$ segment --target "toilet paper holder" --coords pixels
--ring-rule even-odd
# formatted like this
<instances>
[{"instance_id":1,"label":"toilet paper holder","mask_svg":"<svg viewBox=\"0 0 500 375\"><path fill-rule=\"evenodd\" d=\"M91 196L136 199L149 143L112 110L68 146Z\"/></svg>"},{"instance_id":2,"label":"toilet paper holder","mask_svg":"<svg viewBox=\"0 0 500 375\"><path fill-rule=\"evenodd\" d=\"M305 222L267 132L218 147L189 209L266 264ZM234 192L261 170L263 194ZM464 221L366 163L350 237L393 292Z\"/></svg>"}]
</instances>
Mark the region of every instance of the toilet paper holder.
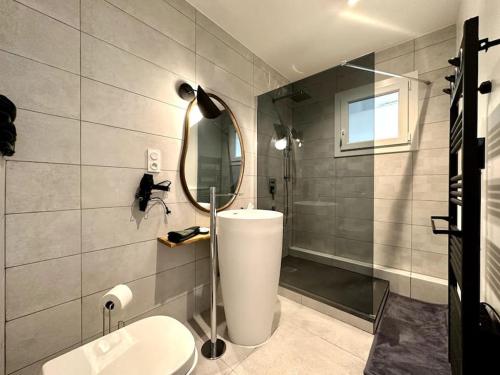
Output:
<instances>
[{"instance_id":1,"label":"toilet paper holder","mask_svg":"<svg viewBox=\"0 0 500 375\"><path fill-rule=\"evenodd\" d=\"M114 309L115 305L112 301L107 301L102 308L102 336L106 336L106 310L108 314L108 334L112 333L111 332L111 314ZM123 328L125 326L125 322L120 320L117 325L117 329Z\"/></svg>"}]
</instances>

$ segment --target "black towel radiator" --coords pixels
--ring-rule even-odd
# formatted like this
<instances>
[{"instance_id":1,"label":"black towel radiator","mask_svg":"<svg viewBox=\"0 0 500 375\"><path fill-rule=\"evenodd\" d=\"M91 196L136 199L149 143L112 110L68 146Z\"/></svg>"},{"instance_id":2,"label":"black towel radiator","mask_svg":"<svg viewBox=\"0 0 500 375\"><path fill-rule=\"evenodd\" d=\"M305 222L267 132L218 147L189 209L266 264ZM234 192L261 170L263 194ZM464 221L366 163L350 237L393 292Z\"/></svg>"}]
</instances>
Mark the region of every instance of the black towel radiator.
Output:
<instances>
[{"instance_id":1,"label":"black towel radiator","mask_svg":"<svg viewBox=\"0 0 500 375\"><path fill-rule=\"evenodd\" d=\"M455 74L445 77L450 83L450 88L444 90L450 97L449 209L448 216L431 216L432 227L434 234L448 234L448 256L449 338L449 358L453 375L466 375L476 373L481 364L477 352L481 346L480 327L480 236L481 173L485 162L484 138L477 138L478 91L484 94L491 91L491 81L483 82L478 88L478 55L480 51L487 51L490 47L500 44L500 40L479 39L478 30L478 17L466 20L463 27L463 34L458 56L448 60L455 70ZM438 229L433 221L437 219L447 220L448 224L447 229Z\"/></svg>"}]
</instances>

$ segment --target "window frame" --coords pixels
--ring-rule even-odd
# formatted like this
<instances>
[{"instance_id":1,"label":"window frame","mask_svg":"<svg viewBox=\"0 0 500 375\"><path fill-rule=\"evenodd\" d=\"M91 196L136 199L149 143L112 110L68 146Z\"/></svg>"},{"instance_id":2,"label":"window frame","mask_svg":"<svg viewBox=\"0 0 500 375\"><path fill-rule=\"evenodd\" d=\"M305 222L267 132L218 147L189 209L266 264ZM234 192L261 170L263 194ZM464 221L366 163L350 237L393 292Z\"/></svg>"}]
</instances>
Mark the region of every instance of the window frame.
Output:
<instances>
[{"instance_id":1,"label":"window frame","mask_svg":"<svg viewBox=\"0 0 500 375\"><path fill-rule=\"evenodd\" d=\"M367 85L347 90L340 92L335 95L335 133L336 137L335 146L335 157L371 154L407 151L415 149L418 142L417 126L418 108L418 83L407 79L397 77L378 81L371 85ZM399 112L398 116L399 136L396 138L349 143L349 104L355 102L388 94L398 92L399 94L398 108ZM418 72L413 72L405 75L413 77L418 77Z\"/></svg>"}]
</instances>

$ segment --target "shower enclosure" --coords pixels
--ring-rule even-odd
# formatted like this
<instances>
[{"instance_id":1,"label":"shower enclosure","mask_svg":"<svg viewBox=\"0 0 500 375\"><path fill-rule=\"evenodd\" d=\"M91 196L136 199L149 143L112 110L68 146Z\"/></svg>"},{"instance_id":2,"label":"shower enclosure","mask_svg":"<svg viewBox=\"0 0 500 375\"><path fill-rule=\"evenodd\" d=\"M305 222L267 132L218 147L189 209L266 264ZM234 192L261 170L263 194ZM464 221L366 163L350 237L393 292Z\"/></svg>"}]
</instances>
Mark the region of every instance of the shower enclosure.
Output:
<instances>
[{"instance_id":1,"label":"shower enclosure","mask_svg":"<svg viewBox=\"0 0 500 375\"><path fill-rule=\"evenodd\" d=\"M377 138L375 131L376 114L375 107L393 105L388 95L384 104L375 95L375 73L337 66L262 95L258 97L258 178L257 199L258 208L282 211L285 219L282 266L280 281L281 286L350 314L367 322L375 331L378 317L388 292L388 282L373 277L374 187L374 172L373 143ZM336 154L336 150L355 140L363 145L348 156ZM356 65L373 68L375 57L371 54L353 61ZM342 106L339 99L354 91L361 95ZM349 113L346 131L335 126L345 113Z\"/></svg>"}]
</instances>

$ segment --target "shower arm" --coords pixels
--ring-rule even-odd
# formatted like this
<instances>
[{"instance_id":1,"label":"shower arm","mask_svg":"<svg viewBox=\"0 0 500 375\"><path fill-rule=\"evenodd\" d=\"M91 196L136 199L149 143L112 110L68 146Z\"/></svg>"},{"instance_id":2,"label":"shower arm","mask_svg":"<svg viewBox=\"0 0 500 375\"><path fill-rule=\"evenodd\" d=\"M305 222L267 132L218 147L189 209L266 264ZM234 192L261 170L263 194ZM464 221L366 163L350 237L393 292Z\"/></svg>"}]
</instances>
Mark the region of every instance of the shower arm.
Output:
<instances>
[{"instance_id":1,"label":"shower arm","mask_svg":"<svg viewBox=\"0 0 500 375\"><path fill-rule=\"evenodd\" d=\"M429 85L432 83L430 81L417 78L409 76L392 73L374 69L354 64L348 63L347 61L343 61L340 65L346 67L348 67L356 69L375 73L376 74L384 75L392 77L400 78L404 78L410 80L416 81Z\"/></svg>"}]
</instances>

